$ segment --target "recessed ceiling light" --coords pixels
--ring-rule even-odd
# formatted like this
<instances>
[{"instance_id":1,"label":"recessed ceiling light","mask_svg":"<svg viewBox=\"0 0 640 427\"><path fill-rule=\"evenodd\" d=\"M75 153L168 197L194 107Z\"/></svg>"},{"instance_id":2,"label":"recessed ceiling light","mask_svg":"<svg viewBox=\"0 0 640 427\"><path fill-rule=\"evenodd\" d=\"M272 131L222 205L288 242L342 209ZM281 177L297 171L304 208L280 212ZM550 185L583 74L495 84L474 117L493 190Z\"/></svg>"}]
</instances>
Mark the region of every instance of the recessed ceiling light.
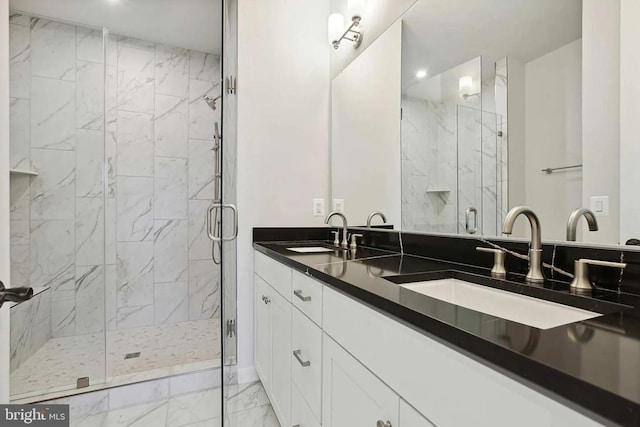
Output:
<instances>
[{"instance_id":1,"label":"recessed ceiling light","mask_svg":"<svg viewBox=\"0 0 640 427\"><path fill-rule=\"evenodd\" d=\"M119 3L121 1L119 0L107 0L109 4L110 3L115 4L115 3Z\"/></svg>"},{"instance_id":2,"label":"recessed ceiling light","mask_svg":"<svg viewBox=\"0 0 640 427\"><path fill-rule=\"evenodd\" d=\"M426 77L427 73L427 71L425 70L420 70L416 72L416 77L418 78L422 78Z\"/></svg>"}]
</instances>

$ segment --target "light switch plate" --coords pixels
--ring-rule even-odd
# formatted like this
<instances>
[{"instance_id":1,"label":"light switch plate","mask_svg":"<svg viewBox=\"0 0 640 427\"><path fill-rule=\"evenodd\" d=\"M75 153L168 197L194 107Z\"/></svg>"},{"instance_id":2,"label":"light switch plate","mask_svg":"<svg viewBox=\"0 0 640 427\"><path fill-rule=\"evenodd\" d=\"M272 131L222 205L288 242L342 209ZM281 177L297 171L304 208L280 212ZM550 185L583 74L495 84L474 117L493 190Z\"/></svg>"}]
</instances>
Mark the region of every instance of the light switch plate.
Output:
<instances>
[{"instance_id":1,"label":"light switch plate","mask_svg":"<svg viewBox=\"0 0 640 427\"><path fill-rule=\"evenodd\" d=\"M591 196L590 199L590 208L596 216L604 217L609 215L609 196Z\"/></svg>"},{"instance_id":2,"label":"light switch plate","mask_svg":"<svg viewBox=\"0 0 640 427\"><path fill-rule=\"evenodd\" d=\"M333 209L334 211L344 213L344 199L333 199Z\"/></svg>"},{"instance_id":3,"label":"light switch plate","mask_svg":"<svg viewBox=\"0 0 640 427\"><path fill-rule=\"evenodd\" d=\"M325 215L325 199L313 199L313 216L318 217L324 217Z\"/></svg>"}]
</instances>

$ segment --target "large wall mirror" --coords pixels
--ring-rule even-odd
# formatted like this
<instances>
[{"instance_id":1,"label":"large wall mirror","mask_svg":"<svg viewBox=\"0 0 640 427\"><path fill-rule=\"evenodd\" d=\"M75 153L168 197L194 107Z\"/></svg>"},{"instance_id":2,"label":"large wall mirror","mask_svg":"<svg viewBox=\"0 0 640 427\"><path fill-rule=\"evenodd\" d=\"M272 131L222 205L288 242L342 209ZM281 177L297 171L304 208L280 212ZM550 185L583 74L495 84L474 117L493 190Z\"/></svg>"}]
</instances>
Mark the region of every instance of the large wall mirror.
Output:
<instances>
[{"instance_id":1,"label":"large wall mirror","mask_svg":"<svg viewBox=\"0 0 640 427\"><path fill-rule=\"evenodd\" d=\"M593 126L591 104L585 105L583 91L596 84L591 80L583 82L583 75L609 59L604 57L597 61L583 53L583 31L590 31L588 46L602 33L583 14L583 0L419 0L332 80L332 198L340 202L351 223L362 223L372 211L383 211L394 226L408 231L452 233L483 236L500 236L504 215L514 206L529 205L541 219L544 240L567 240L567 223L572 212L580 207L592 210L600 226L598 231L590 231L585 217L579 220L574 240L615 244L634 236L623 236L613 218L617 215L618 190L586 188L603 174L619 173L600 161L584 135L583 119ZM526 237L525 221L521 220L519 236ZM607 90L607 78L598 90Z\"/></svg>"}]
</instances>

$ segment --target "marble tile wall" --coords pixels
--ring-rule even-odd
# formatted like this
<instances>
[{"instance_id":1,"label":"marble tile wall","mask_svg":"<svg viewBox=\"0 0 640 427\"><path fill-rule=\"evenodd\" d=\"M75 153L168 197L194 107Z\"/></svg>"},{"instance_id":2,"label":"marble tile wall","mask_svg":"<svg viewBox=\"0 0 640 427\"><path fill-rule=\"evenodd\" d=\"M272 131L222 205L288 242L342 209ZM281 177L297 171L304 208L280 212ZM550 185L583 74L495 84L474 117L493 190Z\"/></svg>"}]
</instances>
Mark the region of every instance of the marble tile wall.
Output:
<instances>
[{"instance_id":1,"label":"marble tile wall","mask_svg":"<svg viewBox=\"0 0 640 427\"><path fill-rule=\"evenodd\" d=\"M502 128L502 116L495 113L494 83L492 79L484 83L482 101L477 96L464 100L454 99L437 102L403 96L402 141L402 228L408 230L453 233L465 233L466 210L474 206L478 211L478 233L496 235L505 211L506 198L502 196L506 179L506 141L497 134Z\"/></svg>"},{"instance_id":2,"label":"marble tile wall","mask_svg":"<svg viewBox=\"0 0 640 427\"><path fill-rule=\"evenodd\" d=\"M213 195L213 171L212 132L220 110L212 111L201 99L204 94L219 95L220 63L218 56L115 35L109 37L106 67L104 62L102 29L95 30L12 13L10 19L11 168L37 171L38 177L11 176L11 271L12 285L51 286L51 336L57 337L94 333L124 328L209 318L219 314L219 274L210 257L211 248L204 232L204 212ZM107 181L103 195L103 166L106 170Z\"/></svg>"},{"instance_id":3,"label":"marble tile wall","mask_svg":"<svg viewBox=\"0 0 640 427\"><path fill-rule=\"evenodd\" d=\"M51 337L51 294L48 289L37 294L30 300L12 307L11 308L11 321L12 325L24 325L20 328L11 328L10 347L10 370L13 371L45 344Z\"/></svg>"},{"instance_id":4,"label":"marble tile wall","mask_svg":"<svg viewBox=\"0 0 640 427\"><path fill-rule=\"evenodd\" d=\"M39 176L11 175L11 277L13 286L29 285L35 287L47 286L46 319L38 323L43 330L36 332L41 337L58 337L104 331L104 205L101 174L104 155L104 131L103 108L104 92L102 30L94 30L13 13L10 17L10 101L11 109L10 168L36 171ZM33 323L28 319L30 311L26 309L25 318L12 324L17 335L12 338L12 347L19 348L33 336ZM24 359L17 353L12 353L12 369ZM34 341L42 345L46 340L39 339Z\"/></svg>"},{"instance_id":5,"label":"marble tile wall","mask_svg":"<svg viewBox=\"0 0 640 427\"><path fill-rule=\"evenodd\" d=\"M219 92L220 61L218 56L110 34L108 42L107 117L106 160L108 175L106 248L107 288L106 329L111 330L204 319L219 316L220 296L219 269L211 261L211 244L205 233L205 212L214 195L214 158L212 137L214 122L220 119L219 110L212 111L201 98L205 95L217 96Z\"/></svg>"}]
</instances>

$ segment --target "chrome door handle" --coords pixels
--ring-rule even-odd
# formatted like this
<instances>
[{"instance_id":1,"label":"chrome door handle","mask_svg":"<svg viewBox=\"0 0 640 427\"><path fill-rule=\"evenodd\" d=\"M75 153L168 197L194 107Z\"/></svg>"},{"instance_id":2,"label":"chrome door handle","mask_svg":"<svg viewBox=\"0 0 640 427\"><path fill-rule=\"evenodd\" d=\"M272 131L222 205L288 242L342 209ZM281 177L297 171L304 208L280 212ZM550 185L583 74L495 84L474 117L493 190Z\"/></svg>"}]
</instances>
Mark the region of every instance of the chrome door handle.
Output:
<instances>
[{"instance_id":1,"label":"chrome door handle","mask_svg":"<svg viewBox=\"0 0 640 427\"><path fill-rule=\"evenodd\" d=\"M210 240L218 242L222 241L226 242L236 240L238 233L238 211L236 206L232 204L224 204L217 202L211 204L208 209L206 215L207 227L207 234ZM231 210L233 215L233 233L229 236L220 236L218 227L216 223L215 229L212 229L212 223L211 218L213 212L219 210L222 214L226 208L227 209Z\"/></svg>"},{"instance_id":2,"label":"chrome door handle","mask_svg":"<svg viewBox=\"0 0 640 427\"><path fill-rule=\"evenodd\" d=\"M216 231L218 228L217 226L215 230L212 227L212 223L211 218L213 211L219 209L220 205L219 203L213 203L208 207L206 215L206 223L207 235L210 240L214 241L218 241L219 237L217 235Z\"/></svg>"},{"instance_id":3,"label":"chrome door handle","mask_svg":"<svg viewBox=\"0 0 640 427\"><path fill-rule=\"evenodd\" d=\"M226 209L230 209L232 211L234 220L233 227L232 235L227 237L222 236L222 241L232 241L236 239L238 234L238 211L237 207L233 204L222 204L222 210Z\"/></svg>"},{"instance_id":4,"label":"chrome door handle","mask_svg":"<svg viewBox=\"0 0 640 427\"><path fill-rule=\"evenodd\" d=\"M293 353L294 357L295 357L302 367L309 367L310 365L310 361L303 361L300 355L301 355L301 350L294 350Z\"/></svg>"},{"instance_id":5,"label":"chrome door handle","mask_svg":"<svg viewBox=\"0 0 640 427\"><path fill-rule=\"evenodd\" d=\"M391 425L390 421L385 422L381 420L378 420L377 423L376 427L392 427L392 423Z\"/></svg>"},{"instance_id":6,"label":"chrome door handle","mask_svg":"<svg viewBox=\"0 0 640 427\"><path fill-rule=\"evenodd\" d=\"M265 304L269 304L271 302L270 298L269 298L265 296L263 300Z\"/></svg>"},{"instance_id":7,"label":"chrome door handle","mask_svg":"<svg viewBox=\"0 0 640 427\"><path fill-rule=\"evenodd\" d=\"M303 296L302 291L303 290L294 290L294 295L304 302L308 302L311 301L311 296Z\"/></svg>"},{"instance_id":8,"label":"chrome door handle","mask_svg":"<svg viewBox=\"0 0 640 427\"><path fill-rule=\"evenodd\" d=\"M478 228L478 212L476 208L472 207L471 207L466 210L465 219L465 226L467 233L471 234L475 234L477 232ZM471 230L470 225L470 218L472 212L474 215L474 226Z\"/></svg>"}]
</instances>

